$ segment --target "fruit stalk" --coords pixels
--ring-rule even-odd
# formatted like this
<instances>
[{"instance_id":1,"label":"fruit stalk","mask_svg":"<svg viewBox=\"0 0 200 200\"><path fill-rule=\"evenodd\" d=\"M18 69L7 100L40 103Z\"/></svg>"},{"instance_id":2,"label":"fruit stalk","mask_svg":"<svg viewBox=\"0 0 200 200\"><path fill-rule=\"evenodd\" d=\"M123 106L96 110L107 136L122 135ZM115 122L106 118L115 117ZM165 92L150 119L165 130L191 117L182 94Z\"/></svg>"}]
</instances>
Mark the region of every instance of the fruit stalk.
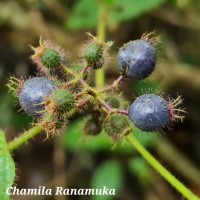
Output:
<instances>
[{"instance_id":1,"label":"fruit stalk","mask_svg":"<svg viewBox=\"0 0 200 200\"><path fill-rule=\"evenodd\" d=\"M43 128L41 125L37 125L35 126L22 134L18 137L17 137L12 141L8 143L8 149L10 152L18 148L23 144L28 141L28 140L32 138L41 132Z\"/></svg>"},{"instance_id":2,"label":"fruit stalk","mask_svg":"<svg viewBox=\"0 0 200 200\"><path fill-rule=\"evenodd\" d=\"M115 89L119 86L120 82L125 78L123 77L125 76L121 75L113 82L113 84L108 86L101 90L100 89L100 93L102 93L110 91Z\"/></svg>"},{"instance_id":3,"label":"fruit stalk","mask_svg":"<svg viewBox=\"0 0 200 200\"><path fill-rule=\"evenodd\" d=\"M128 140L130 144L132 144L143 157L160 175L164 177L165 181L166 180L178 191L186 198L189 200L200 200L200 198L199 198L194 194L174 176L157 160L141 145L133 135L129 135L128 137L127 135L127 140Z\"/></svg>"}]
</instances>

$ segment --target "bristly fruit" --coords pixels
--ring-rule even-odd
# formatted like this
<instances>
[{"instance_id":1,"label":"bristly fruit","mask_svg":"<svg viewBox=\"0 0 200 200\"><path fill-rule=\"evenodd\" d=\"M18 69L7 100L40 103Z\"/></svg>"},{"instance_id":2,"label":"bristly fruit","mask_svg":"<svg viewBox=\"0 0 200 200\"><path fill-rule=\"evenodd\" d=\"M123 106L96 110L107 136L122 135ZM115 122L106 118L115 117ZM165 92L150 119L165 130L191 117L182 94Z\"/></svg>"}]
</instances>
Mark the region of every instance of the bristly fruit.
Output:
<instances>
[{"instance_id":1,"label":"bristly fruit","mask_svg":"<svg viewBox=\"0 0 200 200\"><path fill-rule=\"evenodd\" d=\"M90 38L88 42L84 45L82 52L82 56L85 60L86 61L88 66L94 69L100 69L105 64L107 56L107 52L108 48L112 45L112 42L105 43L99 40L95 37L90 34L88 34Z\"/></svg>"},{"instance_id":2,"label":"bristly fruit","mask_svg":"<svg viewBox=\"0 0 200 200\"><path fill-rule=\"evenodd\" d=\"M144 79L150 75L153 71L156 65L156 61L157 59L155 46L149 42L143 39L138 39L140 40L131 41L125 44L120 49L118 53L118 58L119 68L122 74L126 75L136 80L139 80Z\"/></svg>"},{"instance_id":3,"label":"bristly fruit","mask_svg":"<svg viewBox=\"0 0 200 200\"><path fill-rule=\"evenodd\" d=\"M19 79L13 76L11 76L8 81L7 88L8 86L9 91L11 91L15 97L18 97L22 87L25 81L26 80L21 79L23 78Z\"/></svg>"},{"instance_id":4,"label":"bristly fruit","mask_svg":"<svg viewBox=\"0 0 200 200\"><path fill-rule=\"evenodd\" d=\"M108 96L105 100L111 107L115 108L119 108L120 106L120 102L118 98L112 96Z\"/></svg>"},{"instance_id":5,"label":"bristly fruit","mask_svg":"<svg viewBox=\"0 0 200 200\"><path fill-rule=\"evenodd\" d=\"M41 63L46 67L50 69L54 69L59 67L61 64L61 57L59 53L59 51L58 53L55 49L49 48L46 49L45 48L41 54Z\"/></svg>"},{"instance_id":6,"label":"bristly fruit","mask_svg":"<svg viewBox=\"0 0 200 200\"><path fill-rule=\"evenodd\" d=\"M158 131L162 129L163 127L167 127L170 123L176 119L183 118L183 116L179 116L176 111L184 112L184 111L180 109L176 109L176 105L177 106L182 102L181 98L178 97L175 101L168 101L163 98L160 96L153 94L145 94L140 96L139 96L131 105L128 111L128 113L129 117L136 127L143 131L148 132Z\"/></svg>"},{"instance_id":7,"label":"bristly fruit","mask_svg":"<svg viewBox=\"0 0 200 200\"><path fill-rule=\"evenodd\" d=\"M66 118L58 118L56 117L58 116L47 113L45 113L45 114L42 119L39 120L40 125L42 125L43 129L46 133L47 135L47 139L50 135L51 136L57 135L62 133L66 130L68 121Z\"/></svg>"},{"instance_id":8,"label":"bristly fruit","mask_svg":"<svg viewBox=\"0 0 200 200\"><path fill-rule=\"evenodd\" d=\"M59 89L54 91L46 98L45 105L46 110L50 113L67 114L71 115L72 114L71 112L75 106L75 98L73 94L69 91L65 89Z\"/></svg>"},{"instance_id":9,"label":"bristly fruit","mask_svg":"<svg viewBox=\"0 0 200 200\"><path fill-rule=\"evenodd\" d=\"M114 139L117 140L123 139L122 138L130 133L132 129L129 123L129 121L127 117L119 114L110 114L105 120L103 126L106 133Z\"/></svg>"},{"instance_id":10,"label":"bristly fruit","mask_svg":"<svg viewBox=\"0 0 200 200\"><path fill-rule=\"evenodd\" d=\"M94 69L98 69L102 67L104 63L103 54L103 46L101 44L97 44L95 43L93 44L89 44L85 50L84 55L85 60L87 61L88 65Z\"/></svg>"},{"instance_id":11,"label":"bristly fruit","mask_svg":"<svg viewBox=\"0 0 200 200\"><path fill-rule=\"evenodd\" d=\"M35 78L31 78L25 81L20 91L19 96L19 102L24 111L28 114L34 117L39 117L44 109L44 105L45 99L49 94L55 90L56 90L57 86L50 80L44 77L33 77Z\"/></svg>"},{"instance_id":12,"label":"bristly fruit","mask_svg":"<svg viewBox=\"0 0 200 200\"><path fill-rule=\"evenodd\" d=\"M31 45L31 49L35 52L34 53L31 57L34 63L37 65L38 69L39 70L46 75L47 74L56 75L59 77L61 77L65 75L63 72L63 65L64 65L68 64L68 60L67 60L65 52L58 46L48 41L44 40L41 39L43 38L40 38L39 45L38 47L32 47Z\"/></svg>"},{"instance_id":13,"label":"bristly fruit","mask_svg":"<svg viewBox=\"0 0 200 200\"><path fill-rule=\"evenodd\" d=\"M94 136L95 136L101 133L102 129L102 125L100 124L96 121L96 122L92 119L88 119L85 124L84 127L83 131L85 135Z\"/></svg>"}]
</instances>

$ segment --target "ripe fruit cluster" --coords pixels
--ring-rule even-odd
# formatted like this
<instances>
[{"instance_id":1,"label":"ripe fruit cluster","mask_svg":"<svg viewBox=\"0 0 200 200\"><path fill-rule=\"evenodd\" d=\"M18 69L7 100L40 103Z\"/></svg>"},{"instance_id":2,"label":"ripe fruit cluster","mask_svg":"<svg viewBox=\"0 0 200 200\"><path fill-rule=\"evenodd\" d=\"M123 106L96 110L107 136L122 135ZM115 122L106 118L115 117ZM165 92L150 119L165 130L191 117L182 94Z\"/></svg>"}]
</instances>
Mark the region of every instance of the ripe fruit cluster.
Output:
<instances>
[{"instance_id":1,"label":"ripe fruit cluster","mask_svg":"<svg viewBox=\"0 0 200 200\"><path fill-rule=\"evenodd\" d=\"M112 84L101 89L97 89L92 87L88 78L92 71L100 69L106 63L108 56L108 50L113 42L104 43L93 36L89 35L90 39L83 47L80 58L80 63L70 64L69 59L63 50L59 47L41 39L38 47L31 47L34 52L31 58L36 65L41 75L40 77L35 77L24 80L11 77L9 81L8 86L19 99L19 102L24 111L36 119L36 123L40 123L48 135L55 135L65 129L68 122L77 112L82 112L89 104L92 108L91 116L87 120L83 130L84 134L93 136L99 134L104 130L109 136L115 140L120 140L132 132L132 123L138 128L143 131L150 132L159 131L164 127L168 127L172 121L184 118L180 114L181 110L176 107L181 104L182 100L179 96L176 100L166 99L161 96L153 94L145 94L138 97L130 106L127 111L127 103L116 92L122 81L127 77L137 80L141 80L146 78L154 71L157 61L157 51L158 39L150 34L146 34L140 39L126 43L120 48L117 56L119 67L121 74Z\"/></svg>"}]
</instances>

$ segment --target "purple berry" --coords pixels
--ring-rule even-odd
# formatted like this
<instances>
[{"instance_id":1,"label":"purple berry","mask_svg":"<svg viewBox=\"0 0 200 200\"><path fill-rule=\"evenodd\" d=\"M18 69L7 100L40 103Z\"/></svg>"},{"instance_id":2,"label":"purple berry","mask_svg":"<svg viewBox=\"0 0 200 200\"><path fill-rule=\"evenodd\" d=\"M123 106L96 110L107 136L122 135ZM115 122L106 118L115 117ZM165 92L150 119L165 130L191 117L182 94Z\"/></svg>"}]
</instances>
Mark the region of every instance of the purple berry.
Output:
<instances>
[{"instance_id":1,"label":"purple berry","mask_svg":"<svg viewBox=\"0 0 200 200\"><path fill-rule=\"evenodd\" d=\"M151 94L146 94L139 96L131 105L128 111L128 113L129 117L136 127L143 131L149 132L161 130L164 126L168 125L171 120L170 110L167 101L161 97L157 95Z\"/></svg>"},{"instance_id":2,"label":"purple berry","mask_svg":"<svg viewBox=\"0 0 200 200\"><path fill-rule=\"evenodd\" d=\"M21 106L27 114L32 115L30 116L36 117L40 116L39 112L44 110L44 105L42 104L45 100L45 96L46 98L52 91L56 89L56 85L50 80L44 77L33 77L35 78L28 79L28 80L24 82L23 86L19 94L19 101Z\"/></svg>"},{"instance_id":3,"label":"purple berry","mask_svg":"<svg viewBox=\"0 0 200 200\"><path fill-rule=\"evenodd\" d=\"M119 68L122 73L134 79L139 80L143 79L149 76L153 71L155 67L156 63L156 52L155 48L150 42L140 39L141 40L137 40L126 43L123 47L121 47L118 53L118 58Z\"/></svg>"}]
</instances>

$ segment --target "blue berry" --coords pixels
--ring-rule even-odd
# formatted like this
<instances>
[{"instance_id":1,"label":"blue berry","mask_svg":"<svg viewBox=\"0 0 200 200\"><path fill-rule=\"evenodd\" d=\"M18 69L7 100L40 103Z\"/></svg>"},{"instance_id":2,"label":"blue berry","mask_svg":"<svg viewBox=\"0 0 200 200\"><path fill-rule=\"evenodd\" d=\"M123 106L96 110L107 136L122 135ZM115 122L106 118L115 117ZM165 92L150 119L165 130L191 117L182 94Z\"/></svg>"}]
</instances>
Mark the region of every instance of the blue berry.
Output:
<instances>
[{"instance_id":1,"label":"blue berry","mask_svg":"<svg viewBox=\"0 0 200 200\"><path fill-rule=\"evenodd\" d=\"M121 47L118 53L118 58L119 68L122 73L136 80L140 80L145 78L149 76L153 71L155 67L156 63L156 51L154 46L149 42L142 39L138 40L137 40L126 43L123 47Z\"/></svg>"},{"instance_id":2,"label":"blue berry","mask_svg":"<svg viewBox=\"0 0 200 200\"><path fill-rule=\"evenodd\" d=\"M170 114L170 110L167 101L161 97L157 95L151 94L145 94L140 96L131 104L131 105L128 111L128 113L129 117L136 127L143 131L149 132L161 130L164 126L168 125L171 120Z\"/></svg>"},{"instance_id":3,"label":"blue berry","mask_svg":"<svg viewBox=\"0 0 200 200\"><path fill-rule=\"evenodd\" d=\"M50 93L56 89L56 85L50 80L44 77L33 77L35 78L28 79L28 80L24 82L23 86L19 94L19 101L21 106L27 114L32 115L30 116L37 117L41 115L37 112L39 112L44 110L44 105L42 104L45 100L45 96L46 98Z\"/></svg>"}]
</instances>

